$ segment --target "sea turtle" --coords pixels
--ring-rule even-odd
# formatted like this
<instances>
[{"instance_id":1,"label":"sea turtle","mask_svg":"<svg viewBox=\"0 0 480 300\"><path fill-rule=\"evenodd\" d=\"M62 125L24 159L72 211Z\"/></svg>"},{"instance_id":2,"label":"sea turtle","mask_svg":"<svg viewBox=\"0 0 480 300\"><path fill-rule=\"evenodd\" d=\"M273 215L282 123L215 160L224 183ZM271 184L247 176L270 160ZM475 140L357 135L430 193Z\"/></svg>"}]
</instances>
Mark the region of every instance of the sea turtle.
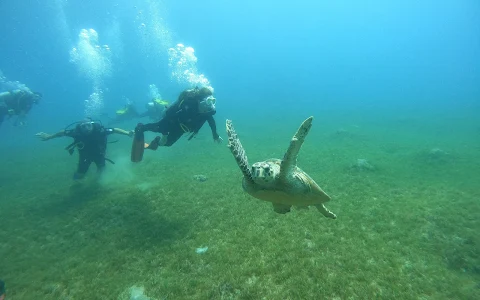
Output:
<instances>
[{"instance_id":1,"label":"sea turtle","mask_svg":"<svg viewBox=\"0 0 480 300\"><path fill-rule=\"evenodd\" d=\"M243 174L243 188L247 193L256 198L265 201L272 202L274 211L278 213L284 214L290 211L292 205L303 208L313 205L326 217L335 219L336 215L327 209L323 204L331 199L318 185L313 179L296 165L297 156L306 136L312 125L313 117L308 117L301 125L292 139L289 147L282 160L274 158L259 162L254 163L250 169L245 151L235 131L231 120L226 119L226 129L228 137L228 146L236 160L237 163Z\"/></svg>"}]
</instances>

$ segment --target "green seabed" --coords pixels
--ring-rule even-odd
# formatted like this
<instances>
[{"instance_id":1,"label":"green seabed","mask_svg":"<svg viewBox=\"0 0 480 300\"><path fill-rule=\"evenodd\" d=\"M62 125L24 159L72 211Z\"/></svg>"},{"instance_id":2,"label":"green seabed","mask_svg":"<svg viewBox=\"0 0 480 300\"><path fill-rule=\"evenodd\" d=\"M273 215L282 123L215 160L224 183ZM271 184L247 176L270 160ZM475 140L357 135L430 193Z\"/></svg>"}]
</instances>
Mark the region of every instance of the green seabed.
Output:
<instances>
[{"instance_id":1,"label":"green seabed","mask_svg":"<svg viewBox=\"0 0 480 300\"><path fill-rule=\"evenodd\" d=\"M480 174L480 134L473 118L446 119L435 116L386 116L384 120L345 114L332 117L316 116L312 130L301 151L298 163L334 199L325 205L339 217L335 221L325 218L315 210L294 210L285 216L274 213L271 204L252 198L241 191L241 174L225 144L218 146L212 142L208 130L204 129L197 139L188 143L182 139L175 147L146 153L143 163L132 165L129 161L130 140L122 137L118 143L109 145L109 157L116 161L99 181L94 179L94 166L85 182L73 185L71 178L78 157L71 157L61 148L70 142L65 140L42 143L32 139L32 149L1 150L8 160L2 165L0 211L0 278L6 281L8 297L18 299L130 299L132 287L144 287L145 297L159 299L480 299ZM250 163L272 157L281 158L290 138L306 116L298 116L285 122L275 121L256 128L245 120L233 121L249 157ZM366 159L375 169L369 170L352 167L359 159ZM197 174L207 175L208 181L200 182L192 178ZM205 253L197 254L196 248L209 247ZM221 129L225 120L217 120Z\"/></svg>"}]
</instances>

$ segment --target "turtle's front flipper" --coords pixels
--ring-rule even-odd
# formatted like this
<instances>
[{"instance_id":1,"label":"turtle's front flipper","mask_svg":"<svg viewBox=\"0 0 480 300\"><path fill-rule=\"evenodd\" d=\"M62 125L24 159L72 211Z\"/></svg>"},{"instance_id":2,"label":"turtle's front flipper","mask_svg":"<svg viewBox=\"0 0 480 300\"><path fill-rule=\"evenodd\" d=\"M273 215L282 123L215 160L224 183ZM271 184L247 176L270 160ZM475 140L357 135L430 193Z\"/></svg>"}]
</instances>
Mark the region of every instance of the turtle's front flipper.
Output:
<instances>
[{"instance_id":1,"label":"turtle's front flipper","mask_svg":"<svg viewBox=\"0 0 480 300\"><path fill-rule=\"evenodd\" d=\"M313 117L311 116L304 121L299 128L293 137L291 141L288 149L283 158L281 165L281 176L286 176L292 172L296 165L297 157L301 147L312 125Z\"/></svg>"},{"instance_id":2,"label":"turtle's front flipper","mask_svg":"<svg viewBox=\"0 0 480 300\"><path fill-rule=\"evenodd\" d=\"M335 214L327 209L323 204L318 204L314 206L317 207L318 211L324 215L325 217L335 219L337 218Z\"/></svg>"},{"instance_id":3,"label":"turtle's front flipper","mask_svg":"<svg viewBox=\"0 0 480 300\"><path fill-rule=\"evenodd\" d=\"M247 157L244 149L234 129L232 121L227 119L226 122L226 128L228 139L228 147L232 153L235 158L237 163L243 174L246 180L253 182L251 171L249 166Z\"/></svg>"}]
</instances>

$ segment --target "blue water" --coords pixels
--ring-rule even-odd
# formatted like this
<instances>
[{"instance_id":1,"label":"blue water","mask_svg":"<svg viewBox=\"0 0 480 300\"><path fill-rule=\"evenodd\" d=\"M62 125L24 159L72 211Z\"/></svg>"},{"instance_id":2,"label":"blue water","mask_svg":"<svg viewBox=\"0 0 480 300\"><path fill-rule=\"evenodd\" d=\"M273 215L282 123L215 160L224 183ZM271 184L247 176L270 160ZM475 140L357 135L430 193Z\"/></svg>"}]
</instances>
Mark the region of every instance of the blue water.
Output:
<instances>
[{"instance_id":1,"label":"blue water","mask_svg":"<svg viewBox=\"0 0 480 300\"><path fill-rule=\"evenodd\" d=\"M219 115L233 117L238 113L244 116L253 108L261 111L274 106L276 111L287 113L287 107L304 107L302 112L328 108L363 109L410 107L429 110L441 107L449 109L477 108L480 97L480 4L476 1L339 1L332 2L302 1L279 3L275 1L164 1L155 6L171 32L172 44L182 43L195 49L198 70L209 79L219 100ZM91 86L78 73L75 65L69 62L69 51L74 46L81 29L94 28L99 34L100 44L109 43L106 36L115 20L121 26L117 33L122 49L122 56L112 60L112 75L106 80L105 111L111 111L123 105L122 96L134 98L142 109L148 84L155 83L164 97L174 99L185 86L171 82L165 49L142 51L135 21L141 9L145 15L152 1L61 1L67 28L63 28L56 1L2 1L0 8L3 16L0 25L0 68L9 80L17 80L43 93L45 101L31 112L31 122L50 128L62 126L65 122L83 117L84 101L91 92ZM2 126L3 133L16 129ZM146 39L158 39L153 34Z\"/></svg>"}]
</instances>

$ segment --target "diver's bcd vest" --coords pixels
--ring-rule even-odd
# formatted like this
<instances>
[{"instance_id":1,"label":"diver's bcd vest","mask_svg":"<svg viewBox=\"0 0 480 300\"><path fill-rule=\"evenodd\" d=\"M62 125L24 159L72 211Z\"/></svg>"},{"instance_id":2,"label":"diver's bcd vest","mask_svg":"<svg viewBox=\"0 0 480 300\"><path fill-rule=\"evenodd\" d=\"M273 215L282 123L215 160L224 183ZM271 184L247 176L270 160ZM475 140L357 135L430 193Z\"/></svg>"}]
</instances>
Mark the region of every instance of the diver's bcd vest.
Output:
<instances>
[{"instance_id":1,"label":"diver's bcd vest","mask_svg":"<svg viewBox=\"0 0 480 300\"><path fill-rule=\"evenodd\" d=\"M105 151L106 149L107 137L105 133L106 130L104 126L96 122L92 122L88 123L83 123L77 124L74 130L75 132L74 141L65 148L69 152L71 156L76 148L79 150L83 150L85 146L86 142L91 143L100 143L98 150L101 151ZM84 124L90 124L94 127L87 133L85 133L83 128L81 127L86 125Z\"/></svg>"}]
</instances>

